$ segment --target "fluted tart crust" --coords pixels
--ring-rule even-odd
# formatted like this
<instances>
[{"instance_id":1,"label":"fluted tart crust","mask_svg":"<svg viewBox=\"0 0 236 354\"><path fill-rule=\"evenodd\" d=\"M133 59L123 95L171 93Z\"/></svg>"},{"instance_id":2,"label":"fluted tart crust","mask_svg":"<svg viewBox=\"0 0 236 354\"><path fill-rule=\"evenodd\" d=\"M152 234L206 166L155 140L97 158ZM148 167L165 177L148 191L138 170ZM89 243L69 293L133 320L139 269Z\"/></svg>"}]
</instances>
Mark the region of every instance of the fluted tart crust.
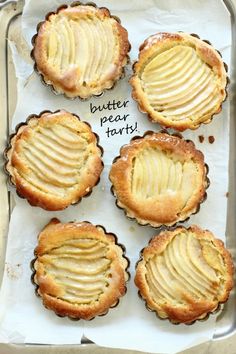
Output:
<instances>
[{"instance_id":1,"label":"fluted tart crust","mask_svg":"<svg viewBox=\"0 0 236 354\"><path fill-rule=\"evenodd\" d=\"M44 81L48 84L52 85L56 93L63 93L67 96L72 98L74 97L87 98L93 95L99 95L106 89L110 89L114 84L122 75L124 71L124 67L127 63L130 46L128 39L128 33L121 25L118 19L112 16L107 8L98 8L94 5L79 4L77 2L68 6L66 5L59 8L55 13L51 13L47 15L45 21L39 24L37 33L33 38L33 47L32 56L35 61L37 70L43 77Z\"/></svg>"},{"instance_id":2,"label":"fluted tart crust","mask_svg":"<svg viewBox=\"0 0 236 354\"><path fill-rule=\"evenodd\" d=\"M124 255L123 247L117 243L115 235L105 232L104 228L100 226L95 226L87 222L74 223L74 222L62 224L58 219L52 219L39 235L37 248L35 250L36 259L33 263L33 281L37 286L37 293L41 296L43 303L46 308L54 311L57 315L71 317L69 318L90 320L96 316L106 314L109 308L117 305L120 297L124 295L126 291L126 282L129 278L129 273L127 272L128 262Z\"/></svg>"},{"instance_id":3,"label":"fluted tart crust","mask_svg":"<svg viewBox=\"0 0 236 354\"><path fill-rule=\"evenodd\" d=\"M132 96L138 103L140 110L148 114L151 121L156 122L165 127L169 127L181 131L188 129L195 129L199 127L201 123L209 123L213 115L220 112L222 104L226 97L226 92L227 78L225 66L219 53L206 41L201 40L195 35L191 35L184 33L167 33L158 33L146 39L140 48L139 57L133 68L134 73L130 81L133 89Z\"/></svg>"},{"instance_id":4,"label":"fluted tart crust","mask_svg":"<svg viewBox=\"0 0 236 354\"><path fill-rule=\"evenodd\" d=\"M84 196L89 194L94 186L98 183L103 167L103 163L101 159L102 151L98 144L97 136L92 131L90 127L87 123L80 121L78 117L66 111L61 110L54 113L47 111L38 116L34 115L30 116L26 123L21 125L16 128L16 133L10 137L10 144L6 152L7 163L6 168L12 182L20 196L26 198L31 205L38 206L47 210L61 210L72 204L76 203Z\"/></svg>"},{"instance_id":5,"label":"fluted tart crust","mask_svg":"<svg viewBox=\"0 0 236 354\"><path fill-rule=\"evenodd\" d=\"M215 238L213 234L207 230L203 230L196 226L192 226L187 229L179 227L171 231L164 231L154 237L146 248L142 250L141 260L138 263L136 268L135 283L139 289L139 293L146 302L148 308L156 312L160 318L167 318L174 323L184 323L188 324L198 319L202 319L218 308L219 304L226 302L233 285L233 274L234 270L232 258L229 252L224 246L223 242Z\"/></svg>"},{"instance_id":6,"label":"fluted tart crust","mask_svg":"<svg viewBox=\"0 0 236 354\"><path fill-rule=\"evenodd\" d=\"M184 140L177 136L173 136L163 132L157 133L149 132L143 137L136 138L120 149L120 155L113 162L109 176L112 184L112 190L117 199L117 205L125 210L128 217L135 218L140 225L149 224L154 227L158 227L163 225L170 226L177 222L185 220L193 213L197 212L200 204L206 197L206 189L209 183L207 176L207 169L204 163L204 157L202 153L195 148L193 142Z\"/></svg>"}]
</instances>

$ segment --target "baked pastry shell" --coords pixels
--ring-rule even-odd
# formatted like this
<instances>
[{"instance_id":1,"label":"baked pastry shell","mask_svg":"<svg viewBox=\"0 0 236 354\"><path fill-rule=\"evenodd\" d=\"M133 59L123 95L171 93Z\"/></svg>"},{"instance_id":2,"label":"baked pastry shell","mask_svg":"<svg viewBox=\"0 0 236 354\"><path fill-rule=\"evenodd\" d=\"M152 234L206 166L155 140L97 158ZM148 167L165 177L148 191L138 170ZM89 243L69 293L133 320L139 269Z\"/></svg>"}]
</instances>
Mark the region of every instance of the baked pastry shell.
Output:
<instances>
[{"instance_id":1,"label":"baked pastry shell","mask_svg":"<svg viewBox=\"0 0 236 354\"><path fill-rule=\"evenodd\" d=\"M194 130L198 129L201 125L202 124L209 124L217 114L219 114L222 110L223 103L227 100L228 96L228 85L230 84L230 80L228 76L226 76L226 85L224 89L225 93L225 97L220 106L218 111L212 114L210 118L200 123L195 126L190 128L189 126L184 123L177 126L168 125L163 122L163 123L160 122L154 119L153 118L151 114L147 112L139 98L139 97L136 92L136 88L132 85L132 92L131 94L133 99L137 102L137 106L140 113L142 113L146 114L149 121L153 123L158 124L165 129L166 129L170 128L180 132L187 130L187 129ZM137 60L133 62L132 66L133 74L130 79L131 80L136 75L136 71L135 67L138 62L138 60ZM143 49L146 44L149 37L140 45L139 50L139 52ZM201 39L199 35L195 33L192 33L189 35L198 39ZM227 75L228 72L228 66L224 61L223 63L225 70ZM208 40L204 39L202 41L213 47L212 43ZM214 49L219 55L222 59L222 55L220 51L214 48ZM178 31L179 34L183 33L182 31Z\"/></svg>"},{"instance_id":2,"label":"baked pastry shell","mask_svg":"<svg viewBox=\"0 0 236 354\"><path fill-rule=\"evenodd\" d=\"M127 58L127 62L125 66L123 66L121 75L118 79L114 81L113 85L109 88L104 89L98 94L92 94L85 98L79 96L71 97L65 93L61 93L57 91L52 83L47 83L44 78L43 74L38 70L34 55L35 43L36 37L38 36L40 28L49 17L53 14L58 14L60 11L69 7L73 7L81 5L86 6L92 6L97 9L99 7L93 2L83 3L79 1L75 1L70 4L71 5L65 4L60 5L55 11L48 12L45 16L45 20L37 24L36 30L36 34L32 37L31 42L33 46L32 51L31 49L30 55L34 63L34 70L40 77L41 81L45 86L49 87L52 92L56 95L62 95L66 98L70 100L79 99L82 101L87 101L93 98L99 98L103 96L106 91L109 91L114 89L118 83L118 81L124 79L126 75L126 67L130 62L130 58L128 54L131 49L131 45L129 41L128 42L129 47L128 52L126 58ZM115 19L121 25L121 21L119 17L111 14L109 9L103 6L101 8L109 12L111 18Z\"/></svg>"},{"instance_id":3,"label":"baked pastry shell","mask_svg":"<svg viewBox=\"0 0 236 354\"><path fill-rule=\"evenodd\" d=\"M115 241L115 245L119 246L121 248L123 252L122 257L126 259L127 263L127 265L125 269L125 272L127 280L125 282L125 291L123 295L119 298L118 297L117 301L104 312L85 321L90 321L94 319L96 317L100 317L104 316L108 313L110 309L116 308L119 304L122 297L126 295L127 289L127 284L130 280L131 275L130 274L129 270L130 266L130 261L128 257L126 255L126 249L124 245L118 242L118 238L116 234L109 232L107 232L104 226L100 225L94 225L97 228L101 228L104 232L105 235L108 234L114 237ZM37 297L41 298L41 296L38 291L40 286L36 283L35 279L36 271L34 267L34 265L37 259L36 249L35 247L34 253L35 257L31 260L30 264L31 272L32 270L31 278L31 282L35 288L35 293ZM78 321L82 318L77 318L60 314L51 309L48 309L53 311L58 317L62 317L62 318L66 317L73 321ZM83 223L92 225L89 221L83 221L79 223ZM47 307L43 304L46 309Z\"/></svg>"},{"instance_id":4,"label":"baked pastry shell","mask_svg":"<svg viewBox=\"0 0 236 354\"><path fill-rule=\"evenodd\" d=\"M4 170L6 174L7 178L7 181L10 186L14 187L18 196L23 199L27 199L27 198L19 193L13 180L13 176L12 175L8 169L8 166L10 162L9 157L8 155L12 148L12 141L14 138L18 133L19 129L23 126L27 126L29 121L36 118L39 119L43 114L47 113L54 114L59 112L61 111L60 109L53 112L49 110L45 110L40 112L37 116L37 114L30 114L27 118L25 122L22 122L16 125L14 133L10 134L6 147L3 153L3 156L5 161L4 166ZM80 121L85 124L90 128L92 132L95 136L97 141L97 146L101 152L101 158L102 158L104 151L103 146L99 145L99 141L100 139L98 134L92 131L92 127L91 126L88 122L82 121L81 120L79 116L74 113L70 113L74 116ZM100 176L97 180L97 181L93 187L91 188L87 194L79 198L75 203L71 203L70 205L75 205L79 204L82 200L82 199L90 196L92 192L94 187L98 185L100 181ZM104 165L103 160L101 159L102 169L103 171ZM27 200L30 205L33 206L37 206L39 205L34 205L32 202L32 204Z\"/></svg>"},{"instance_id":5,"label":"baked pastry shell","mask_svg":"<svg viewBox=\"0 0 236 354\"><path fill-rule=\"evenodd\" d=\"M205 183L206 183L204 196L200 202L197 206L196 210L183 220L178 221L174 224L168 225L163 224L159 226L155 226L151 223L149 222L143 223L139 222L137 218L129 216L125 206L120 206L119 204L119 200L116 194L114 186L109 176L109 179L111 183L112 184L110 189L111 193L115 198L115 202L117 207L123 211L125 215L128 219L133 221L134 220L138 225L143 226L150 226L158 230L162 230L163 228L167 229L171 229L175 228L178 224L181 224L186 222L190 219L192 215L196 215L200 210L201 204L207 200L207 194L206 190L209 188L210 184L210 180L208 176L209 168L209 166L205 163L204 162L205 170L205 179L206 177ZM180 139L184 139L184 137L179 133L175 133L171 134L166 130L164 129L158 132L151 131L147 131L142 135L144 136L134 136L130 141L130 143L135 140L140 139L142 139L148 135L154 134L157 133L162 133L177 137ZM123 148L129 144L126 144L120 147L120 154L113 159L112 164L116 162L120 157L121 159L121 152ZM194 146L195 148L195 144L191 140L187 139L184 141L188 142L191 142Z\"/></svg>"},{"instance_id":6,"label":"baked pastry shell","mask_svg":"<svg viewBox=\"0 0 236 354\"><path fill-rule=\"evenodd\" d=\"M197 322L203 322L207 321L210 316L211 315L215 315L219 313L223 310L224 306L224 305L228 300L230 295L230 291L229 290L228 297L223 302L219 302L217 307L213 310L205 314L201 317L190 322L185 323L177 322L176 322L171 319L167 317L166 318L160 317L156 311L150 308L147 301L142 295L139 289L138 291L138 295L139 297L145 304L146 309L150 312L153 312L159 320L165 321L169 321L171 324L178 325L184 324L185 325L192 325ZM135 272L137 268L139 263L144 260L143 259L143 252L144 250L147 246L142 249L141 250L139 254L139 258L135 265ZM178 226L174 228L174 230L183 229L187 230L191 229L191 226L187 228L183 226ZM232 271L232 275L234 270L234 265L232 260L231 258L230 265L233 269ZM149 241L148 246L156 236L155 234ZM232 289L234 284L232 282L232 286L231 291ZM219 241L218 239L215 240Z\"/></svg>"}]
</instances>

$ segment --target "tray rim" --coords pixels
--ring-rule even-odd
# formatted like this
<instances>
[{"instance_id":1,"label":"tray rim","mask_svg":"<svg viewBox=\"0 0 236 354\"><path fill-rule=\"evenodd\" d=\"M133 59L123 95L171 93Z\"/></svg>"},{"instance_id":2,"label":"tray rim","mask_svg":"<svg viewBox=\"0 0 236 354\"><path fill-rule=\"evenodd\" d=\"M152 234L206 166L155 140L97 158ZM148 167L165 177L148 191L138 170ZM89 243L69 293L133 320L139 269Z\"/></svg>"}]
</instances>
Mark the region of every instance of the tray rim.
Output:
<instances>
[{"instance_id":1,"label":"tray rim","mask_svg":"<svg viewBox=\"0 0 236 354\"><path fill-rule=\"evenodd\" d=\"M232 49L231 56L231 77L236 77L236 64L234 65L233 59L236 55L236 0L217 0L223 2L230 14L231 20ZM2 9L15 5L14 12L12 8L12 16L10 16L11 11L9 8L9 20L6 29L8 30L13 20L17 17L21 15L24 3L24 0L0 0L0 13ZM212 341L224 340L236 334L236 318L234 319L234 323L227 331L223 332L220 331L221 316L217 316L216 321L216 329L212 339ZM9 124L9 119L8 96L6 92L5 105L1 110L3 110L5 119L5 124L4 129L6 133L5 139L9 134L10 129ZM97 345L85 337L81 337L81 344L71 345L63 345L59 347L73 348L90 347L98 346ZM233 94L233 88L235 89L236 82L232 81L229 88L230 110L230 117L235 113L236 115L236 106L234 109L232 102L235 98L235 94ZM11 347L43 347L45 348L58 347L58 345L52 345L24 343L25 344L7 344ZM229 202L228 201L227 212L227 221L226 234L233 236L232 230L236 228L236 218L233 222L234 225L229 226L230 212ZM11 209L10 192L7 192L7 198L8 202L7 209L8 218L7 223L8 224L11 213ZM6 226L3 231L1 226L0 231L0 247L1 245L2 239L8 237L3 233L7 233ZM236 132L236 123L231 124L233 120L231 117L230 122L230 132ZM231 168L231 183L234 176L236 178L236 165L235 168ZM235 208L235 203L232 203L232 199L236 199L236 191L233 191L231 199L231 203ZM236 310L236 294L234 293L234 303L234 307ZM5 50L5 56L7 51L7 39L5 38L6 45ZM236 156L231 156L230 160L232 159L236 161ZM6 75L6 88L8 84L7 79L7 72ZM226 244L231 236L227 236ZM234 253L236 253L236 242L234 248ZM0 217L2 214L0 208ZM5 58L5 65L7 60L6 58ZM0 147L2 141L0 139ZM0 175L3 173L0 170ZM1 278L0 280L0 287L1 285ZM235 258L233 262L236 262ZM231 139L230 140L230 146L231 144Z\"/></svg>"}]
</instances>

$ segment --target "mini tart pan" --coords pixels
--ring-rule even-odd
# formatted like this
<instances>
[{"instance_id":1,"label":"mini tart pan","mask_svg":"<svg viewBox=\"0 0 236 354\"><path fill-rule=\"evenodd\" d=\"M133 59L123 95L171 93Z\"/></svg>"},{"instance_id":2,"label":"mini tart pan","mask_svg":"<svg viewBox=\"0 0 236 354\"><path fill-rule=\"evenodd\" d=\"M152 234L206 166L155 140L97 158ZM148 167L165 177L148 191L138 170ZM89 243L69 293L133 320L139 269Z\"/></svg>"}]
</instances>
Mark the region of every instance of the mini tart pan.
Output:
<instances>
[{"instance_id":1,"label":"mini tart pan","mask_svg":"<svg viewBox=\"0 0 236 354\"><path fill-rule=\"evenodd\" d=\"M125 67L130 63L130 58L128 54L131 49L131 45L129 41L128 43L129 47L127 52L126 59L126 65L122 67L122 72L119 78L114 81L113 85L109 88L103 89L100 93L96 94L92 94L88 97L84 98L79 96L71 97L65 93L61 93L57 91L53 84L48 81L45 81L43 74L38 70L34 55L35 43L37 37L40 29L44 22L49 19L50 15L57 14L62 10L71 7L75 7L80 5L87 6L92 6L97 9L100 8L93 2L83 3L79 1L75 1L70 4L63 4L58 7L55 12L50 12L45 15L45 20L39 23L36 28L36 34L32 37L31 41L33 48L30 53L31 57L34 62L34 70L40 77L42 83L46 86L50 88L52 92L56 95L62 95L66 98L72 100L78 98L82 101L86 101L92 98L99 98L103 96L105 92L109 90L113 90L116 86L119 80L123 79L126 75ZM109 12L111 18L115 19L121 25L121 21L119 17L114 15L111 15L109 9L103 6L101 8Z\"/></svg>"},{"instance_id":2,"label":"mini tart pan","mask_svg":"<svg viewBox=\"0 0 236 354\"><path fill-rule=\"evenodd\" d=\"M155 313L158 319L163 320L167 320L175 325L183 324L187 325L191 325L198 321L201 322L205 322L211 314L217 314L222 310L224 305L228 300L230 293L234 285L234 281L233 277L234 273L234 266L232 256L228 250L224 247L224 243L220 240L215 238L213 234L208 230L202 230L197 225L192 225L187 228L179 226L171 230L165 230L151 238L147 246L140 251L140 257L135 266L136 273L135 275L134 282L138 289L138 296L145 304L147 310ZM177 320L174 306L168 308L169 316L167 313L160 315L157 308L155 309L150 302L150 296L148 295L147 284L147 273L145 276L145 281L142 280L142 275L140 274L143 270L143 264L148 256L148 252L151 252L149 260L150 260L153 254L154 258L156 253L152 251L152 246L160 256L166 250L166 243L168 246L168 239L172 238L171 233L177 233L184 230L184 231L195 230L203 235L206 234L208 240L221 251L220 254L224 260L224 264L226 267L228 278L223 300L218 302L210 311L201 313L196 316L196 311L194 316L192 311L188 310L184 310L181 314L177 312L177 317L180 316ZM197 303L193 299L192 305L197 307ZM181 289L185 289L187 287L183 285ZM160 306L159 311L164 311ZM181 253L179 257L182 257ZM142 267L142 270L138 269ZM191 300L190 303L190 308L191 306Z\"/></svg>"},{"instance_id":3,"label":"mini tart pan","mask_svg":"<svg viewBox=\"0 0 236 354\"><path fill-rule=\"evenodd\" d=\"M35 118L39 119L43 114L53 114L63 111L59 109L53 112L49 110L45 110L41 112L37 115L38 114L32 114L28 116L25 122L22 122L16 125L15 130L15 132L10 135L8 140L7 145L3 153L3 156L5 161L4 166L4 170L7 176L7 180L10 186L14 187L18 196L23 199L26 199L31 206L39 206L36 200L35 204L33 201L28 200L27 197L20 193L21 192L17 189L13 179L13 177L9 170L9 165L10 161L9 156L11 154L12 148L12 143L15 137L18 133L22 127L27 126L30 120ZM74 113L70 113L74 116L80 121L88 126L91 130L94 135L95 135L97 142L96 146L98 147L101 153L101 157L101 159L103 155L104 151L101 145L99 145L99 138L98 134L92 131L92 127L91 126L88 122L82 121L81 120L79 116ZM89 189L87 193L80 198L75 202L70 204L71 205L75 205L80 203L83 198L88 197L90 196L92 192L94 187L98 185L100 181L100 177L99 177L93 187ZM102 167L101 174L104 167L104 163L103 163L102 159L101 160ZM43 208L47 210L49 209L45 208ZM69 205L65 206L68 207ZM56 209L59 210L61 209Z\"/></svg>"},{"instance_id":4,"label":"mini tart pan","mask_svg":"<svg viewBox=\"0 0 236 354\"><path fill-rule=\"evenodd\" d=\"M179 220L175 222L169 223L158 224L150 222L146 222L138 220L135 216L131 216L128 211L125 205L120 202L117 195L114 185L109 174L109 178L111 183L111 189L110 187L111 194L115 197L115 201L116 205L119 209L123 210L126 217L130 220L135 220L138 225L143 226L150 226L161 231L163 229L170 229L174 228L179 224L185 223L190 219L191 215L195 215L200 211L200 207L202 203L206 201L207 197L207 193L206 191L210 185L210 180L208 176L209 166L204 162L205 174L205 192L201 200L194 211L188 216L182 220ZM163 129L158 132L151 131L147 131L141 136L134 136L130 141L130 143L136 140L141 139L145 137L153 134L160 133L166 134L170 136L173 136L179 139L184 139L184 137L178 132L170 134L167 130ZM112 165L121 158L122 149L130 144L124 144L120 149L120 154L113 159ZM191 144L195 148L194 142L188 139L185 141Z\"/></svg>"},{"instance_id":5,"label":"mini tart pan","mask_svg":"<svg viewBox=\"0 0 236 354\"><path fill-rule=\"evenodd\" d=\"M77 222L71 222L63 224L57 219L53 218L49 223L41 232L38 237L38 245L34 250L35 257L30 264L32 272L31 281L35 288L35 294L42 299L44 307L55 312L58 317L67 317L74 321L82 319L90 321L97 316L103 316L107 314L110 308L114 308L118 306L121 297L125 295L127 291L127 283L130 279L130 275L129 270L130 262L126 255L126 251L125 246L119 243L116 235L112 233L107 233L106 229L100 225L92 225L89 221ZM45 276L45 267L42 272L42 259L38 269L40 276L40 284L37 278L37 267L38 257L43 256L44 252L50 257L50 244L58 243L58 248L51 249L51 251L56 250L60 248L59 244L55 239L63 237L62 233L69 229L73 237L76 232L74 228L83 229L89 233L95 231L101 234L104 242L104 235L108 240L107 245L112 248L106 253L115 265L110 271L108 279L114 278L114 285L110 279L108 287L112 288L107 295L105 291L105 299L100 308L97 306L90 308L85 304L76 304L74 309L68 309L67 305L68 299L64 301L60 292L60 284L58 288L56 282L51 281L50 277ZM92 266L95 261L91 261L91 253L96 247L92 246L90 249L84 248L90 258L86 261ZM58 224L62 231L58 231L52 236L51 228L58 226ZM75 279L76 270L80 269L78 264L77 267L71 269L72 279ZM85 284L82 283L82 290L88 283L88 273ZM70 277L70 273L67 268L67 275L65 281ZM66 240L62 247L65 253L66 245ZM63 259L63 255L58 255L60 259ZM59 272L63 271L59 264ZM70 244L70 247L73 251L73 244ZM96 280L92 280L91 284L93 285ZM78 236L77 241L83 239ZM95 306L99 299L94 302ZM74 241L68 238L67 241ZM58 272L59 280L61 275ZM101 255L101 260L105 257ZM68 289L71 291L70 284ZM46 261L45 264L51 264ZM73 261L76 262L76 257ZM105 274L105 271L100 274ZM52 301L49 300L51 296ZM120 262L118 262L118 257ZM88 239L92 240L93 238Z\"/></svg>"},{"instance_id":6,"label":"mini tart pan","mask_svg":"<svg viewBox=\"0 0 236 354\"><path fill-rule=\"evenodd\" d=\"M165 123L153 118L152 114L147 111L142 101L136 91L132 83L132 81L136 75L136 67L138 63L138 59L134 61L132 66L133 72L133 74L130 79L130 83L132 87L132 97L137 103L138 110L142 113L146 114L148 119L153 123L158 123L162 128L166 129L170 128L181 132L186 130L187 129L195 130L199 128L202 124L209 124L213 119L215 115L219 114L222 110L222 106L223 104L226 100L228 96L228 92L227 89L230 82L230 80L228 76L226 76L226 84L224 88L225 94L225 98L223 99L221 104L217 112L213 113L210 118L200 123L190 127L188 126L184 123L179 125L180 126ZM201 40L200 36L197 34L193 33L189 34L189 35L195 38L199 39L203 42L206 43L212 47L213 47L212 43L208 40ZM153 37L151 36L150 36L141 44L139 48L140 53L148 42L149 38ZM226 74L228 73L228 65L224 62L222 62L225 70ZM214 49L219 55L222 59L222 55L220 51L214 48ZM179 34L183 33L182 31L178 31ZM159 33L164 35L169 33Z\"/></svg>"}]
</instances>

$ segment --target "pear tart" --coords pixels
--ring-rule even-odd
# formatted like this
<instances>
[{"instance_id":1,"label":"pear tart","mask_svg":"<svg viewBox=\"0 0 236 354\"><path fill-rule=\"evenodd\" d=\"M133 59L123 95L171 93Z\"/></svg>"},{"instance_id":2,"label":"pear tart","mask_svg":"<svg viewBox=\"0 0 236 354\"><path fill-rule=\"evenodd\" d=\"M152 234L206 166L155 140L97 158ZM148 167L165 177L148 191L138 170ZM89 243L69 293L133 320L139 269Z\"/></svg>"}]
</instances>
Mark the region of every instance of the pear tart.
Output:
<instances>
[{"instance_id":1,"label":"pear tart","mask_svg":"<svg viewBox=\"0 0 236 354\"><path fill-rule=\"evenodd\" d=\"M107 233L101 226L95 226L87 222L75 223L68 223L62 224L58 219L52 219L50 223L45 227L39 235L37 248L35 250L36 259L32 262L32 266L34 273L32 277L33 282L37 285L37 294L42 297L44 306L61 316L67 316L71 318L89 320L98 315L102 315L107 313L108 309L117 305L120 297L124 295L126 291L126 282L129 278L129 274L127 268L129 264L128 260L124 255L124 247L117 243L115 235Z\"/></svg>"},{"instance_id":2,"label":"pear tart","mask_svg":"<svg viewBox=\"0 0 236 354\"><path fill-rule=\"evenodd\" d=\"M165 127L170 127L180 131L187 129L197 129L201 123L209 123L213 115L220 112L222 104L226 97L226 87L227 83L226 66L223 62L219 53L206 41L201 40L195 35L191 35L184 33L157 33L146 40L141 46L138 60L133 67L134 73L130 81L133 88L133 98L138 102L140 110L148 114L150 119Z\"/></svg>"},{"instance_id":3,"label":"pear tart","mask_svg":"<svg viewBox=\"0 0 236 354\"><path fill-rule=\"evenodd\" d=\"M149 224L154 227L159 227L163 225L170 226L180 221L184 221L193 213L198 212L200 203L205 199L206 195L205 191L209 183L207 176L207 168L204 162L204 157L202 153L195 148L194 144L190 141L186 141L177 136L172 136L166 133L157 133L149 132L143 137L134 138L130 143L121 148L120 156L115 159L111 168L110 174L110 178L112 185L112 191L117 199L117 205L125 210L128 217L135 218L140 225Z\"/></svg>"},{"instance_id":4,"label":"pear tart","mask_svg":"<svg viewBox=\"0 0 236 354\"><path fill-rule=\"evenodd\" d=\"M97 136L92 132L90 127L87 123L80 121L78 117L65 111L61 110L53 113L48 111L43 113L39 116L31 115L25 124L18 126L16 133L10 139L10 144L6 151L6 159L7 157L6 169L14 186L20 196L26 198L31 205L39 206L47 210L60 210L79 201L82 197L89 194L94 186L98 183L101 172L103 168L103 163L101 159L102 151L98 144Z\"/></svg>"},{"instance_id":5,"label":"pear tart","mask_svg":"<svg viewBox=\"0 0 236 354\"><path fill-rule=\"evenodd\" d=\"M104 8L98 8L94 5L88 4L82 5L77 2L69 6L66 5L59 8L55 13L51 13L47 15L45 21L39 24L37 33L32 40L34 47L32 52L32 56L36 64L35 68L42 76L46 83L52 85L56 93L63 93L70 98L79 97L84 99L94 95L99 95L106 89L110 89L114 84L123 74L125 65L127 64L130 47L127 31L122 27L117 18L112 17L108 9Z\"/></svg>"},{"instance_id":6,"label":"pear tart","mask_svg":"<svg viewBox=\"0 0 236 354\"><path fill-rule=\"evenodd\" d=\"M174 323L184 323L189 324L198 319L206 318L208 314L216 310L220 304L226 302L233 285L233 262L230 253L226 250L222 241L215 238L213 234L209 231L202 230L196 226L192 226L187 229L179 227L171 231L164 231L153 238L147 247L142 250L141 260L137 263L135 279L135 284L139 289L139 293L146 302L149 309L155 311L160 318L168 318Z\"/></svg>"}]
</instances>

